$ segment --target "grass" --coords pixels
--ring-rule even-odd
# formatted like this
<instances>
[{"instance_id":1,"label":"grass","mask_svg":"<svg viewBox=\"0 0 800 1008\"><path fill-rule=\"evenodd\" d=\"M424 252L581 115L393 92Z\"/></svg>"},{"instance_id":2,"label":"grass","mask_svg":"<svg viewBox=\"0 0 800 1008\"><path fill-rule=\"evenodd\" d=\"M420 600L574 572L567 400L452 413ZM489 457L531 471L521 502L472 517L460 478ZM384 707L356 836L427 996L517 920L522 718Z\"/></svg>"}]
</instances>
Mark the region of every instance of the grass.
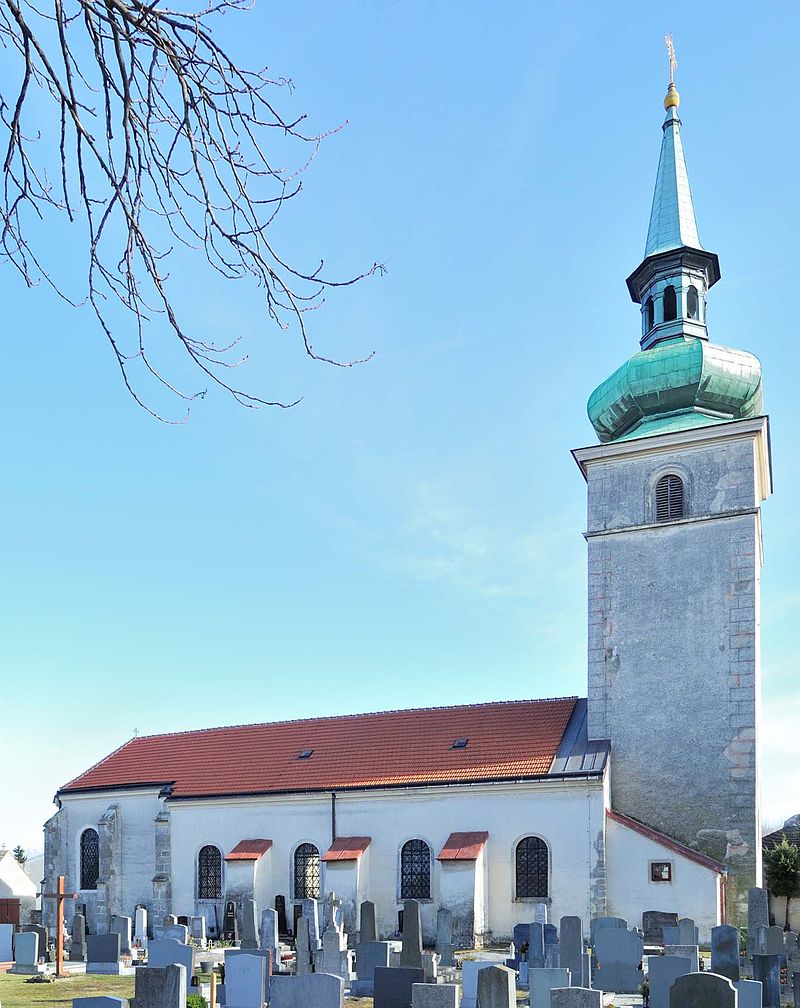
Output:
<instances>
[{"instance_id":1,"label":"grass","mask_svg":"<svg viewBox=\"0 0 800 1008\"><path fill-rule=\"evenodd\" d=\"M21 1008L21 1006L71 1005L72 998L105 995L133 998L134 978L96 975L77 975L60 979L52 983L27 983L28 977L5 974L0 974L0 1004L5 1008Z\"/></svg>"}]
</instances>

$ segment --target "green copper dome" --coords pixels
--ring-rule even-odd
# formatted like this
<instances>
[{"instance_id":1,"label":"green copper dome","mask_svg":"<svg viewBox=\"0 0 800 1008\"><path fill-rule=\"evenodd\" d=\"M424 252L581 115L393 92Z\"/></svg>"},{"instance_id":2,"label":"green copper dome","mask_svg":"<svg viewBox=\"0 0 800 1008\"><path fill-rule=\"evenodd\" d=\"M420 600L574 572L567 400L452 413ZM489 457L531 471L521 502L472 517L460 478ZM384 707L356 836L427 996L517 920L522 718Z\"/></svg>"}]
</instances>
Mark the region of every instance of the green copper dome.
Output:
<instances>
[{"instance_id":1,"label":"green copper dome","mask_svg":"<svg viewBox=\"0 0 800 1008\"><path fill-rule=\"evenodd\" d=\"M647 350L635 354L592 393L587 407L590 420L600 440L606 442L626 437L635 437L755 416L762 412L761 367L757 358L749 353L716 345L695 337L677 337L659 343Z\"/></svg>"}]
</instances>

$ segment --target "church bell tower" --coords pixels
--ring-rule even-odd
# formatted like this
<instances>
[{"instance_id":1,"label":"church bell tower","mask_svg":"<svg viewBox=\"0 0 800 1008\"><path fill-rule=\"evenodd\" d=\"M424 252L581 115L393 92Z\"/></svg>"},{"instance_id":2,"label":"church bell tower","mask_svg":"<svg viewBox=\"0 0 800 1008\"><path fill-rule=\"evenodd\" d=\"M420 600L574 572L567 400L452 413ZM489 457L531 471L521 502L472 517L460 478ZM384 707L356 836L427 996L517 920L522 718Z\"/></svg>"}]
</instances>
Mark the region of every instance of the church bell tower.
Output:
<instances>
[{"instance_id":1,"label":"church bell tower","mask_svg":"<svg viewBox=\"0 0 800 1008\"><path fill-rule=\"evenodd\" d=\"M762 565L761 504L771 491L768 419L763 415L761 365L754 355L709 342L705 296L720 277L718 258L700 244L682 144L678 93L672 81L664 102L666 117L644 259L626 283L642 314L641 348L591 394L587 410L600 444L573 452L587 482L588 604L588 713L590 738L611 740L610 785L612 807L728 865L727 916L730 923L740 921L748 888L761 883L758 765L760 569Z\"/></svg>"}]
</instances>

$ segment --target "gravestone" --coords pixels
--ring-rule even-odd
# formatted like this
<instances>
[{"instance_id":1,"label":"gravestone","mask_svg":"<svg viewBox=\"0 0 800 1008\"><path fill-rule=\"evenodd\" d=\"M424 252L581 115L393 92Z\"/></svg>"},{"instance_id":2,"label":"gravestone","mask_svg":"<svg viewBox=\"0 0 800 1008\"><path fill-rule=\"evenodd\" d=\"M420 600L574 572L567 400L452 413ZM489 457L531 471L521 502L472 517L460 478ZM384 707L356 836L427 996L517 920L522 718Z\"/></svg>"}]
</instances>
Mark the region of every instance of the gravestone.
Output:
<instances>
[{"instance_id":1,"label":"gravestone","mask_svg":"<svg viewBox=\"0 0 800 1008\"><path fill-rule=\"evenodd\" d=\"M339 976L349 985L351 975L351 956L347 948L346 937L339 932L334 926L324 932L322 942L321 960L317 972Z\"/></svg>"},{"instance_id":2,"label":"gravestone","mask_svg":"<svg viewBox=\"0 0 800 1008\"><path fill-rule=\"evenodd\" d=\"M800 1008L800 971L796 971L791 974L791 982L793 1002L794 1008Z\"/></svg>"},{"instance_id":3,"label":"gravestone","mask_svg":"<svg viewBox=\"0 0 800 1008\"><path fill-rule=\"evenodd\" d=\"M14 944L14 965L8 973L29 975L43 973L46 968L38 963L40 957L39 946L39 935L34 931L17 933Z\"/></svg>"},{"instance_id":4,"label":"gravestone","mask_svg":"<svg viewBox=\"0 0 800 1008\"><path fill-rule=\"evenodd\" d=\"M593 974L592 965L592 958L590 952L585 952L582 957L581 987L588 989L592 988L592 978Z\"/></svg>"},{"instance_id":5,"label":"gravestone","mask_svg":"<svg viewBox=\"0 0 800 1008\"><path fill-rule=\"evenodd\" d=\"M689 972L693 973L699 971L699 949L697 945L689 945L685 946L677 945L664 945L664 956L675 956L684 958L688 958L691 964Z\"/></svg>"},{"instance_id":6,"label":"gravestone","mask_svg":"<svg viewBox=\"0 0 800 1008\"><path fill-rule=\"evenodd\" d=\"M683 918L678 921L678 941L672 944L681 945L697 945L699 942L698 934L699 930L696 926L694 920L690 918Z\"/></svg>"},{"instance_id":7,"label":"gravestone","mask_svg":"<svg viewBox=\"0 0 800 1008\"><path fill-rule=\"evenodd\" d=\"M738 994L738 1008L762 1008L762 986L760 982L743 979L733 982Z\"/></svg>"},{"instance_id":8,"label":"gravestone","mask_svg":"<svg viewBox=\"0 0 800 1008\"><path fill-rule=\"evenodd\" d=\"M437 953L427 950L423 950L423 964L424 982L429 983L438 983L438 970L440 962L440 957Z\"/></svg>"},{"instance_id":9,"label":"gravestone","mask_svg":"<svg viewBox=\"0 0 800 1008\"><path fill-rule=\"evenodd\" d=\"M528 948L526 960L530 968L545 968L545 960L544 924L538 921L534 921L528 925Z\"/></svg>"},{"instance_id":10,"label":"gravestone","mask_svg":"<svg viewBox=\"0 0 800 1008\"><path fill-rule=\"evenodd\" d=\"M663 929L663 945L675 945L679 944L679 930L677 925L673 926L665 926Z\"/></svg>"},{"instance_id":11,"label":"gravestone","mask_svg":"<svg viewBox=\"0 0 800 1008\"><path fill-rule=\"evenodd\" d=\"M13 961L13 945L14 925L9 923L2 923L0 926L0 963L7 963Z\"/></svg>"},{"instance_id":12,"label":"gravestone","mask_svg":"<svg viewBox=\"0 0 800 1008\"><path fill-rule=\"evenodd\" d=\"M647 960L650 1000L650 1008L670 1008L670 989L677 978L687 974L691 971L691 963L689 958L674 956L647 956Z\"/></svg>"},{"instance_id":13,"label":"gravestone","mask_svg":"<svg viewBox=\"0 0 800 1008\"><path fill-rule=\"evenodd\" d=\"M785 942L783 929L779 926L771 926L766 929L764 954L769 955L785 955Z\"/></svg>"},{"instance_id":14,"label":"gravestone","mask_svg":"<svg viewBox=\"0 0 800 1008\"><path fill-rule=\"evenodd\" d=\"M737 992L730 979L707 972L705 973L691 973L677 978L670 991L670 1008L737 1008Z\"/></svg>"},{"instance_id":15,"label":"gravestone","mask_svg":"<svg viewBox=\"0 0 800 1008\"><path fill-rule=\"evenodd\" d=\"M641 982L641 973L639 969L643 951L643 940L639 931L610 926L597 929L593 951L597 965L593 972L593 985L601 990L624 994L638 993Z\"/></svg>"},{"instance_id":16,"label":"gravestone","mask_svg":"<svg viewBox=\"0 0 800 1008\"><path fill-rule=\"evenodd\" d=\"M115 975L129 975L133 972L132 968L123 966L120 960L120 948L121 940L118 931L99 935L87 935L86 940L87 951L86 972L89 973Z\"/></svg>"},{"instance_id":17,"label":"gravestone","mask_svg":"<svg viewBox=\"0 0 800 1008\"><path fill-rule=\"evenodd\" d=\"M178 925L178 917L172 914L168 914L164 916L162 924L165 927L175 926Z\"/></svg>"},{"instance_id":18,"label":"gravestone","mask_svg":"<svg viewBox=\"0 0 800 1008\"><path fill-rule=\"evenodd\" d=\"M310 947L312 954L318 952L321 948L321 935L318 900L309 898L302 900L302 917L308 920L308 929Z\"/></svg>"},{"instance_id":19,"label":"gravestone","mask_svg":"<svg viewBox=\"0 0 800 1008\"><path fill-rule=\"evenodd\" d=\"M137 907L135 911L134 922L134 943L144 950L147 946L148 936L148 914L146 908L142 907Z\"/></svg>"},{"instance_id":20,"label":"gravestone","mask_svg":"<svg viewBox=\"0 0 800 1008\"><path fill-rule=\"evenodd\" d=\"M156 938L148 943L148 957L147 968L164 968L170 965L179 964L185 968L187 982L190 982L194 973L193 962L193 947L171 939Z\"/></svg>"},{"instance_id":21,"label":"gravestone","mask_svg":"<svg viewBox=\"0 0 800 1008\"><path fill-rule=\"evenodd\" d=\"M513 926L513 937L510 950L510 956L505 961L505 965L510 968L518 970L521 962L528 961L529 948L530 942L530 929L531 925L528 923L518 923Z\"/></svg>"},{"instance_id":22,"label":"gravestone","mask_svg":"<svg viewBox=\"0 0 800 1008\"><path fill-rule=\"evenodd\" d=\"M274 978L271 990L270 1008L343 1008L344 1000L344 983L341 978L323 973L317 973L302 977L280 976ZM235 1008L229 1004L227 1008Z\"/></svg>"},{"instance_id":23,"label":"gravestone","mask_svg":"<svg viewBox=\"0 0 800 1008\"><path fill-rule=\"evenodd\" d=\"M477 1008L478 975L482 971L496 964L485 960L464 960L462 964L462 1008Z\"/></svg>"},{"instance_id":24,"label":"gravestone","mask_svg":"<svg viewBox=\"0 0 800 1008\"><path fill-rule=\"evenodd\" d=\"M309 921L307 917L303 916L297 919L296 928L296 955L295 972L297 976L311 974L312 970L312 966L310 950L310 935Z\"/></svg>"},{"instance_id":25,"label":"gravestone","mask_svg":"<svg viewBox=\"0 0 800 1008\"><path fill-rule=\"evenodd\" d=\"M787 931L784 937L784 949L787 961L797 960L800 955L800 948L798 945L798 934L791 931Z\"/></svg>"},{"instance_id":26,"label":"gravestone","mask_svg":"<svg viewBox=\"0 0 800 1008\"><path fill-rule=\"evenodd\" d=\"M154 928L154 938L169 939L177 941L183 944L187 944L189 940L189 930L187 925L174 924Z\"/></svg>"},{"instance_id":27,"label":"gravestone","mask_svg":"<svg viewBox=\"0 0 800 1008\"><path fill-rule=\"evenodd\" d=\"M767 955L763 954L753 954L752 959L754 980L761 982L762 986L762 1003L765 1008L780 1008L780 974L782 959L782 955L778 954Z\"/></svg>"},{"instance_id":28,"label":"gravestone","mask_svg":"<svg viewBox=\"0 0 800 1008\"><path fill-rule=\"evenodd\" d=\"M678 928L678 914L674 913L652 910L642 913L642 929L644 936L644 943L648 945L659 945L664 944L664 927Z\"/></svg>"},{"instance_id":29,"label":"gravestone","mask_svg":"<svg viewBox=\"0 0 800 1008\"><path fill-rule=\"evenodd\" d=\"M20 933L36 933L39 939L38 948L39 959L44 959L45 962L49 961L49 936L48 929L41 925L35 924L23 925L19 930Z\"/></svg>"},{"instance_id":30,"label":"gravestone","mask_svg":"<svg viewBox=\"0 0 800 1008\"><path fill-rule=\"evenodd\" d=\"M116 915L112 918L110 932L120 934L120 953L129 955L131 951L132 921L130 917Z\"/></svg>"},{"instance_id":31,"label":"gravestone","mask_svg":"<svg viewBox=\"0 0 800 1008\"><path fill-rule=\"evenodd\" d=\"M284 895L276 895L275 900L275 910L277 914L279 936L284 936L288 935L288 925L286 911L286 903Z\"/></svg>"},{"instance_id":32,"label":"gravestone","mask_svg":"<svg viewBox=\"0 0 800 1008\"><path fill-rule=\"evenodd\" d=\"M364 944L378 941L376 922L375 904L370 901L362 901L360 907L359 943Z\"/></svg>"},{"instance_id":33,"label":"gravestone","mask_svg":"<svg viewBox=\"0 0 800 1008\"><path fill-rule=\"evenodd\" d=\"M439 985L427 984L413 984L411 1008L459 1008L459 987L455 984L443 984Z\"/></svg>"},{"instance_id":34,"label":"gravestone","mask_svg":"<svg viewBox=\"0 0 800 1008\"><path fill-rule=\"evenodd\" d=\"M569 969L561 968L550 968L538 969L528 968L528 983L530 994L530 1003L533 1008L550 1008L550 997L552 989L569 987L571 982Z\"/></svg>"},{"instance_id":35,"label":"gravestone","mask_svg":"<svg viewBox=\"0 0 800 1008\"><path fill-rule=\"evenodd\" d=\"M238 925L235 901L229 900L225 902L223 917L223 939L234 943L238 943Z\"/></svg>"},{"instance_id":36,"label":"gravestone","mask_svg":"<svg viewBox=\"0 0 800 1008\"><path fill-rule=\"evenodd\" d=\"M267 986L268 960L260 955L250 955L247 950L240 950L240 954L232 956L226 953L225 960L225 994L226 1008L261 1008L267 998Z\"/></svg>"},{"instance_id":37,"label":"gravestone","mask_svg":"<svg viewBox=\"0 0 800 1008\"><path fill-rule=\"evenodd\" d=\"M76 913L73 917L71 935L72 933L72 943L69 957L71 961L82 962L86 961L86 934L85 919L84 915L80 913Z\"/></svg>"},{"instance_id":38,"label":"gravestone","mask_svg":"<svg viewBox=\"0 0 800 1008\"><path fill-rule=\"evenodd\" d=\"M131 1008L185 1008L187 997L187 974L184 966L175 964L167 965L168 966L140 968L135 971L135 992Z\"/></svg>"},{"instance_id":39,"label":"gravestone","mask_svg":"<svg viewBox=\"0 0 800 1008\"><path fill-rule=\"evenodd\" d=\"M756 887L748 890L748 929L747 950L750 955L757 951L755 945L756 929L761 926L769 927L769 902L768 891L764 888Z\"/></svg>"},{"instance_id":40,"label":"gravestone","mask_svg":"<svg viewBox=\"0 0 800 1008\"><path fill-rule=\"evenodd\" d=\"M201 949L205 949L207 945L207 924L205 916L199 915L194 915L189 918L189 937L194 941L198 943Z\"/></svg>"},{"instance_id":41,"label":"gravestone","mask_svg":"<svg viewBox=\"0 0 800 1008\"><path fill-rule=\"evenodd\" d=\"M420 905L417 900L410 899L404 901L402 941L402 948L400 958L400 966L411 969L422 969L422 937Z\"/></svg>"},{"instance_id":42,"label":"gravestone","mask_svg":"<svg viewBox=\"0 0 800 1008\"><path fill-rule=\"evenodd\" d=\"M543 926L543 934L545 958L545 968L558 968L560 964L559 961L559 945L558 930L555 925L546 922Z\"/></svg>"},{"instance_id":43,"label":"gravestone","mask_svg":"<svg viewBox=\"0 0 800 1008\"><path fill-rule=\"evenodd\" d=\"M262 911L260 936L261 948L270 951L272 955L273 973L279 972L281 968L281 958L278 928L278 913L273 909L267 908Z\"/></svg>"},{"instance_id":44,"label":"gravestone","mask_svg":"<svg viewBox=\"0 0 800 1008\"><path fill-rule=\"evenodd\" d=\"M572 978L578 983L582 981L583 932L581 918L576 916L563 916L560 921L560 966L569 970Z\"/></svg>"},{"instance_id":45,"label":"gravestone","mask_svg":"<svg viewBox=\"0 0 800 1008\"><path fill-rule=\"evenodd\" d=\"M711 928L711 972L726 977L734 982L740 980L739 930L735 927L724 924Z\"/></svg>"},{"instance_id":46,"label":"gravestone","mask_svg":"<svg viewBox=\"0 0 800 1008\"><path fill-rule=\"evenodd\" d=\"M390 968L376 967L374 973L374 1008L409 1008L412 1000L412 988L414 984L422 984L424 980L423 968L414 968L398 967Z\"/></svg>"},{"instance_id":47,"label":"gravestone","mask_svg":"<svg viewBox=\"0 0 800 1008\"><path fill-rule=\"evenodd\" d=\"M602 991L582 987L554 988L550 994L551 1008L602 1008Z\"/></svg>"},{"instance_id":48,"label":"gravestone","mask_svg":"<svg viewBox=\"0 0 800 1008\"><path fill-rule=\"evenodd\" d=\"M440 966L447 967L455 966L454 949L453 943L452 912L447 908L439 908L437 912L436 939L436 951L440 957Z\"/></svg>"},{"instance_id":49,"label":"gravestone","mask_svg":"<svg viewBox=\"0 0 800 1008\"><path fill-rule=\"evenodd\" d=\"M477 999L477 1008L515 1008L517 1002L516 993L515 975L513 970L501 965L493 965L478 974Z\"/></svg>"},{"instance_id":50,"label":"gravestone","mask_svg":"<svg viewBox=\"0 0 800 1008\"><path fill-rule=\"evenodd\" d=\"M390 953L391 945L387 942L366 942L356 946L355 957L356 980L351 983L351 992L352 996L369 997L373 995L374 987L374 972L376 968L388 968L390 964Z\"/></svg>"},{"instance_id":51,"label":"gravestone","mask_svg":"<svg viewBox=\"0 0 800 1008\"><path fill-rule=\"evenodd\" d=\"M96 996L73 998L72 1003L73 1008L129 1008L129 1001L123 998L105 995L106 996Z\"/></svg>"},{"instance_id":52,"label":"gravestone","mask_svg":"<svg viewBox=\"0 0 800 1008\"><path fill-rule=\"evenodd\" d=\"M243 899L241 907L240 948L245 949L256 949L259 947L257 926L257 909L255 901L251 899Z\"/></svg>"}]
</instances>

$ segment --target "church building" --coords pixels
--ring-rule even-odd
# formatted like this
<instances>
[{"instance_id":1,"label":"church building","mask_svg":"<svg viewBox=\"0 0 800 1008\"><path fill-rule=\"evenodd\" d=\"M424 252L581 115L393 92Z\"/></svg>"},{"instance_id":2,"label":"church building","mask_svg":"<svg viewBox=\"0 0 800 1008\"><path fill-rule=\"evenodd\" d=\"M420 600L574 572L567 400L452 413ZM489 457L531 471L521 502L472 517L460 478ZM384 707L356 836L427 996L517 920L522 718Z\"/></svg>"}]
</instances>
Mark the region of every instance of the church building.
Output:
<instances>
[{"instance_id":1,"label":"church building","mask_svg":"<svg viewBox=\"0 0 800 1008\"><path fill-rule=\"evenodd\" d=\"M358 930L358 902L373 900L382 937L396 932L404 898L421 900L425 939L433 939L438 907L452 909L457 948L509 940L514 923L546 918L618 916L639 927L645 911L673 912L696 919L703 941L719 922L745 923L746 890L761 883L758 782L759 603L762 550L760 506L771 490L768 420L763 413L760 363L751 354L709 342L707 293L720 277L718 257L700 245L682 145L678 92L671 83L644 259L627 280L630 296L641 308L640 348L591 394L587 412L599 442L572 452L587 486L588 602L588 681L586 697L512 701L238 726L134 738L58 790L57 811L45 826L45 887L52 892L59 874L85 907L90 931L107 931L112 916L146 906L157 924L166 915L205 915L211 935L221 933L225 903L253 897L261 909L285 902L289 929L303 898L338 894L349 933Z\"/></svg>"}]
</instances>

